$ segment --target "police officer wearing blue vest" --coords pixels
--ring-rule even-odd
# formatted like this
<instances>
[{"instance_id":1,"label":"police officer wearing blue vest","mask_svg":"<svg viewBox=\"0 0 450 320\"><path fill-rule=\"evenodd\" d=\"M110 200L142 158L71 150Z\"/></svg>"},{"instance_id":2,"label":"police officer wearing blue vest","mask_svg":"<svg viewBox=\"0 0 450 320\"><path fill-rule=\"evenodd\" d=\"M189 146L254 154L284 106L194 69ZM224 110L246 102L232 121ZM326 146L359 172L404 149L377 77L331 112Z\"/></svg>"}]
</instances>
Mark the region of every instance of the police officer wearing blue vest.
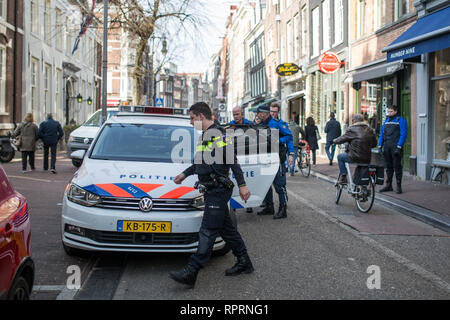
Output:
<instances>
[{"instance_id":1,"label":"police officer wearing blue vest","mask_svg":"<svg viewBox=\"0 0 450 320\"><path fill-rule=\"evenodd\" d=\"M275 219L287 218L287 203L288 199L286 187L286 170L285 163L287 151L289 154L289 165L293 165L293 158L295 150L293 144L293 137L287 124L283 121L274 119L270 114L271 109L277 107L279 112L279 104L275 102L269 106L268 104L258 107L257 112L257 116L262 120L260 125L265 125L273 129L279 129L280 145L279 153L280 155L280 166L273 182L275 189L279 196L279 204L280 206L278 211L275 215L273 200L273 194L271 186L264 200L265 204L265 209L258 213L258 215L273 215L274 220Z\"/></svg>"},{"instance_id":2,"label":"police officer wearing blue vest","mask_svg":"<svg viewBox=\"0 0 450 320\"><path fill-rule=\"evenodd\" d=\"M395 171L397 186L396 193L402 193L401 180L402 182L402 149L408 134L408 125L405 119L397 115L398 111L398 107L394 105L387 108L387 118L382 126L378 143L378 147L382 147L386 165L386 174L387 176L385 188L380 189L380 192L393 191L392 184L393 176Z\"/></svg>"},{"instance_id":3,"label":"police officer wearing blue vest","mask_svg":"<svg viewBox=\"0 0 450 320\"><path fill-rule=\"evenodd\" d=\"M224 135L224 129L213 122L211 110L205 102L198 102L190 107L189 113L192 125L200 125L203 132L196 151L194 164L175 177L174 183L179 184L190 175L197 174L201 186L206 189L204 194L205 200L205 208L199 234L197 253L191 255L188 263L182 270L170 272L169 276L176 281L192 288L195 284L198 272L210 258L217 237L221 236L237 258L237 263L231 268L226 270L225 275L230 276L253 272L253 267L241 236L232 222L228 209L228 203L231 197L234 185L228 175L231 168L238 185L241 198L246 202L250 196L250 192L245 183L243 173L234 152L233 163L226 163L226 153L233 149L226 148L227 144L232 144ZM223 147L223 158L215 159L216 154ZM213 159L212 163L207 163Z\"/></svg>"}]
</instances>

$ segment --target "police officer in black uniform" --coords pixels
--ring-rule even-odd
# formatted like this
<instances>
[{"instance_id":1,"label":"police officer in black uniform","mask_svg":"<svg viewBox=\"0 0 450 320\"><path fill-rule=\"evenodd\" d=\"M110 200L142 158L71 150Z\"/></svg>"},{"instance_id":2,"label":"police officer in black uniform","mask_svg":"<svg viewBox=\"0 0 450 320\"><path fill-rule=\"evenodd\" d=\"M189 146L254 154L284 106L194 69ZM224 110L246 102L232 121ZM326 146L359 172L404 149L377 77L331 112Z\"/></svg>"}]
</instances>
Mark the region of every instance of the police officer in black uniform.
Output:
<instances>
[{"instance_id":1,"label":"police officer in black uniform","mask_svg":"<svg viewBox=\"0 0 450 320\"><path fill-rule=\"evenodd\" d=\"M199 269L210 259L214 243L217 236L221 236L237 258L237 263L231 268L226 270L225 275L230 276L238 275L242 273L250 273L254 270L246 249L244 242L233 224L229 214L228 203L231 197L234 184L229 178L230 167L238 184L241 198L246 202L250 196L250 192L246 185L241 168L234 152L233 163L226 163L226 147L228 145L233 148L224 136L224 129L214 123L209 106L203 102L198 102L190 107L189 112L191 123L197 128L199 124L203 132L197 148L193 165L174 178L174 182L179 185L186 177L197 173L200 184L206 188L205 195L205 209L200 229L197 252L191 256L188 263L182 270L170 272L169 276L176 281L194 288ZM215 161L216 154L221 148L223 152L223 160ZM215 159L212 163L207 164L211 159Z\"/></svg>"}]
</instances>

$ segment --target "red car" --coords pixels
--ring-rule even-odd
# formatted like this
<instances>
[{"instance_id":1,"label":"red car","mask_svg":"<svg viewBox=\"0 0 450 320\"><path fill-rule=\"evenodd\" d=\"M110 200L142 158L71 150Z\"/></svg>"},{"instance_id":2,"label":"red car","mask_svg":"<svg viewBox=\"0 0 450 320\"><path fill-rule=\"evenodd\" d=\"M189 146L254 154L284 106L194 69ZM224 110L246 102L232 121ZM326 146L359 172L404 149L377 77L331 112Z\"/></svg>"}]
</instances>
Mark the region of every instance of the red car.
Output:
<instances>
[{"instance_id":1,"label":"red car","mask_svg":"<svg viewBox=\"0 0 450 320\"><path fill-rule=\"evenodd\" d=\"M31 258L30 243L31 231L28 205L24 196L14 190L9 181L2 167L0 165L0 300L8 299L13 300L25 300L30 298L34 280L34 264Z\"/></svg>"}]
</instances>

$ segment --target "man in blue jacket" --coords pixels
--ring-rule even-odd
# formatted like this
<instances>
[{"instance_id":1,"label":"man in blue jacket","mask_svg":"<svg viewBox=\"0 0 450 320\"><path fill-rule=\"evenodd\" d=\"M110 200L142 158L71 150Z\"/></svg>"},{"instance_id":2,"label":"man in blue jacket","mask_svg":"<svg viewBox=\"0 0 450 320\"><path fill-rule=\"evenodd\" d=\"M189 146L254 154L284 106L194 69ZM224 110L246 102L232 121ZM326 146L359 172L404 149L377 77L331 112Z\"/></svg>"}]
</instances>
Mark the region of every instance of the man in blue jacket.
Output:
<instances>
[{"instance_id":1,"label":"man in blue jacket","mask_svg":"<svg viewBox=\"0 0 450 320\"><path fill-rule=\"evenodd\" d=\"M232 111L234 120L230 121L230 124L251 124L251 122L247 119L243 117L241 107L237 106L235 107L234 107Z\"/></svg>"},{"instance_id":2,"label":"man in blue jacket","mask_svg":"<svg viewBox=\"0 0 450 320\"><path fill-rule=\"evenodd\" d=\"M264 200L266 205L264 209L257 214L262 215L273 215L274 219L287 218L287 202L288 200L286 186L286 169L285 164L287 148L289 152L289 165L293 165L293 157L295 150L294 150L292 133L290 131L287 124L282 121L277 121L271 117L268 104L258 107L257 112L257 116L262 120L260 125L265 125L273 129L279 129L280 149L279 148L280 161L280 166L276 176L275 177L273 183L275 190L279 196L279 202L280 206L278 211L275 215L273 200L273 194L271 186Z\"/></svg>"},{"instance_id":3,"label":"man in blue jacket","mask_svg":"<svg viewBox=\"0 0 450 320\"><path fill-rule=\"evenodd\" d=\"M405 119L397 115L399 109L394 105L387 108L387 118L382 126L378 143L378 147L382 147L386 165L386 172L387 178L385 187L380 190L380 192L393 191L392 184L393 175L395 171L397 186L396 193L402 193L401 183L402 177L402 149L408 134L408 125Z\"/></svg>"},{"instance_id":4,"label":"man in blue jacket","mask_svg":"<svg viewBox=\"0 0 450 320\"><path fill-rule=\"evenodd\" d=\"M41 123L38 132L38 137L43 141L44 145L44 151L43 168L45 171L48 170L49 147L51 152L51 164L50 168L52 173L56 174L55 166L56 162L56 154L57 144L59 140L63 137L64 133L59 122L54 120L51 113L47 114L47 120Z\"/></svg>"}]
</instances>

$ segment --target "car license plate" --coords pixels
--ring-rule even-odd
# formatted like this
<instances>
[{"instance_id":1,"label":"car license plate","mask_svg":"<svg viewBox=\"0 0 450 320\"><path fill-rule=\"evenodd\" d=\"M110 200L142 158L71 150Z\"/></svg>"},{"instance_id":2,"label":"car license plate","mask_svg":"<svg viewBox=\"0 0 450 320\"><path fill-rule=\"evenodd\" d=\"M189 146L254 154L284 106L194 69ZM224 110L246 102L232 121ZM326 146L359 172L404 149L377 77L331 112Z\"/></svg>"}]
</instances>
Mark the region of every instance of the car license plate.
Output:
<instances>
[{"instance_id":1,"label":"car license plate","mask_svg":"<svg viewBox=\"0 0 450 320\"><path fill-rule=\"evenodd\" d=\"M151 233L171 233L171 222L167 222L141 221L133 221L121 220L118 221L117 230L120 232L128 232Z\"/></svg>"}]
</instances>

